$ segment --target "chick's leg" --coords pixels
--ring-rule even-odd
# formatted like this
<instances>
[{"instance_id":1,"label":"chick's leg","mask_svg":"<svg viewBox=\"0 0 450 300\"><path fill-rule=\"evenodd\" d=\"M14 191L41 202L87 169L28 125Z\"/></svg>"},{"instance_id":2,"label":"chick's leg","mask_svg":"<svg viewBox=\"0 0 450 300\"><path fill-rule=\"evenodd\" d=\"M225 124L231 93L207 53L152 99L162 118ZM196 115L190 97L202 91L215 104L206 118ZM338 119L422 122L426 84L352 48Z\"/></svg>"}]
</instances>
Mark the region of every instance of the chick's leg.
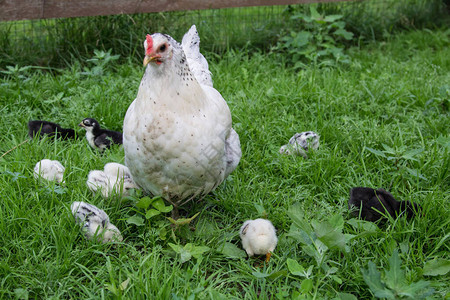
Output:
<instances>
[{"instance_id":1,"label":"chick's leg","mask_svg":"<svg viewBox=\"0 0 450 300\"><path fill-rule=\"evenodd\" d=\"M266 258L265 262L268 263L269 261L271 256L271 252L269 252L266 254Z\"/></svg>"}]
</instances>

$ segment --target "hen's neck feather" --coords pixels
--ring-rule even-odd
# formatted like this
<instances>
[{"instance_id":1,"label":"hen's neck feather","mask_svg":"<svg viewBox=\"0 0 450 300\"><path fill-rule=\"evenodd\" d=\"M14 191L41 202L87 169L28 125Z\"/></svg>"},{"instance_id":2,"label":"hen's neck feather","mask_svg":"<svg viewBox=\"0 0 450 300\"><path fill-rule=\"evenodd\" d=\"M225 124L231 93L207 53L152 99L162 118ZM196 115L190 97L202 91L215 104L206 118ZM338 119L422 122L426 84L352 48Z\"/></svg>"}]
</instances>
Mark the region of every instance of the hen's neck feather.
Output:
<instances>
[{"instance_id":1,"label":"hen's neck feather","mask_svg":"<svg viewBox=\"0 0 450 300\"><path fill-rule=\"evenodd\" d=\"M166 60L159 65L151 63L147 66L138 91L136 105L142 109L179 109L188 110L203 106L205 103L205 98L203 90L192 73L187 62L184 52L180 49L174 48L173 54L171 58Z\"/></svg>"}]
</instances>

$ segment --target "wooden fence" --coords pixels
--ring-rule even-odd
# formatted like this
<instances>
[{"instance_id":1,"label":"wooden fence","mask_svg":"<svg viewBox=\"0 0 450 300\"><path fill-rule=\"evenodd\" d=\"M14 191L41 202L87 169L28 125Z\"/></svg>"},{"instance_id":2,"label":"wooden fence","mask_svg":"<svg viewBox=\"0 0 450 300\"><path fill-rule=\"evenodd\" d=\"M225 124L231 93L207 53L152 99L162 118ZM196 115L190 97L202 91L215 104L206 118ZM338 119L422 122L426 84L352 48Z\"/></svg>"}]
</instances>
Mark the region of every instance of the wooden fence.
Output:
<instances>
[{"instance_id":1,"label":"wooden fence","mask_svg":"<svg viewBox=\"0 0 450 300\"><path fill-rule=\"evenodd\" d=\"M108 15L142 13L183 10L215 9L233 7L260 6L298 4L317 2L337 2L346 0L240 0L77 0L0 0L0 21L7 21L29 19L40 19Z\"/></svg>"}]
</instances>

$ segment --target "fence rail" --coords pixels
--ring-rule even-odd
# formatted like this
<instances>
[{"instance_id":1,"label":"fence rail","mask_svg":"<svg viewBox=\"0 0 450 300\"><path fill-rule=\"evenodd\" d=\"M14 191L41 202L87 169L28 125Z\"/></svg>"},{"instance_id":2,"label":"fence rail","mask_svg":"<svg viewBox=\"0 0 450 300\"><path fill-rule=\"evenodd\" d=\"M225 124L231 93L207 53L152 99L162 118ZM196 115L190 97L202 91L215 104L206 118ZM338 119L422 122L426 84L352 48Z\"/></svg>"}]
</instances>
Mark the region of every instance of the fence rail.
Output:
<instances>
[{"instance_id":1,"label":"fence rail","mask_svg":"<svg viewBox=\"0 0 450 300\"><path fill-rule=\"evenodd\" d=\"M39 19L58 18L107 15L144 13L168 11L188 10L211 9L235 7L256 6L282 5L327 2L337 2L346 0L243 0L142 0L82 0L78 1L74 0L0 0L0 21L7 21L29 19Z\"/></svg>"}]
</instances>

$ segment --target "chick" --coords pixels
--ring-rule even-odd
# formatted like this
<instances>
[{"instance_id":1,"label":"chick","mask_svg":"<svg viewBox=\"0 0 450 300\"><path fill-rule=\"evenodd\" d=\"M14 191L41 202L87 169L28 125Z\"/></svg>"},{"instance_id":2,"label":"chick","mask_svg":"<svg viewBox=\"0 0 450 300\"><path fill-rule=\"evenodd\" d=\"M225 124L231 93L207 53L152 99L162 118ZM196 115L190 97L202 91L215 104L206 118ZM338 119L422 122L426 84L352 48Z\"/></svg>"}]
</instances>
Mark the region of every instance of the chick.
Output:
<instances>
[{"instance_id":1,"label":"chick","mask_svg":"<svg viewBox=\"0 0 450 300\"><path fill-rule=\"evenodd\" d=\"M78 125L86 130L86 138L89 144L92 148L97 149L101 152L108 148L110 148L111 144L122 144L123 136L121 132L114 131L105 129L101 129L99 123L94 119L90 118L86 118Z\"/></svg>"},{"instance_id":2,"label":"chick","mask_svg":"<svg viewBox=\"0 0 450 300\"><path fill-rule=\"evenodd\" d=\"M74 139L76 136L74 129L69 129L63 128L58 124L51 122L40 120L32 120L28 122L29 135L31 139L37 136L41 136L45 135L52 136L56 135L58 138L67 139Z\"/></svg>"},{"instance_id":3,"label":"chick","mask_svg":"<svg viewBox=\"0 0 450 300\"><path fill-rule=\"evenodd\" d=\"M76 223L82 225L82 229L88 239L96 238L96 240L105 243L112 241L116 241L121 242L123 238L120 232L117 227L110 223L108 215L102 210L93 205L83 202L73 202L71 206L71 211L74 216Z\"/></svg>"},{"instance_id":4,"label":"chick","mask_svg":"<svg viewBox=\"0 0 450 300\"><path fill-rule=\"evenodd\" d=\"M376 190L372 188L362 187L351 188L349 202L349 209L352 210L352 214L356 217L360 216L363 220L374 222L384 218L383 214L388 214L394 218L404 214L409 220L422 208L419 204L408 201L397 201L391 193L383 189L378 189Z\"/></svg>"},{"instance_id":5,"label":"chick","mask_svg":"<svg viewBox=\"0 0 450 300\"><path fill-rule=\"evenodd\" d=\"M276 230L273 225L269 220L261 219L257 219L253 220L249 220L245 221L240 230L240 235L242 242L243 247L246 251L249 256L258 255L266 255L266 263L270 260L271 253L273 252L277 244L278 240L276 233Z\"/></svg>"},{"instance_id":6,"label":"chick","mask_svg":"<svg viewBox=\"0 0 450 300\"><path fill-rule=\"evenodd\" d=\"M116 194L120 195L124 197L129 195L129 190L138 188L131 177L127 167L123 165L116 163L109 163L105 165L105 166L103 171L99 170L94 170L89 173L87 182L86 182L88 186L91 191L96 192L100 190L104 198L108 198L113 195Z\"/></svg>"},{"instance_id":7,"label":"chick","mask_svg":"<svg viewBox=\"0 0 450 300\"><path fill-rule=\"evenodd\" d=\"M306 131L308 132L297 133L290 139L288 144L282 146L279 150L280 154L291 155L300 155L307 159L307 151L311 149L318 149L320 136L316 133L312 131Z\"/></svg>"},{"instance_id":8,"label":"chick","mask_svg":"<svg viewBox=\"0 0 450 300\"><path fill-rule=\"evenodd\" d=\"M58 160L43 159L36 164L34 168L34 177L37 179L42 178L49 181L55 181L59 183L64 183L63 179L64 171L65 173L65 168Z\"/></svg>"},{"instance_id":9,"label":"chick","mask_svg":"<svg viewBox=\"0 0 450 300\"><path fill-rule=\"evenodd\" d=\"M107 175L111 176L115 176L117 177L126 179L127 178L131 178L131 174L128 168L124 165L118 163L110 162L112 163L107 163L104 167L104 171Z\"/></svg>"}]
</instances>

